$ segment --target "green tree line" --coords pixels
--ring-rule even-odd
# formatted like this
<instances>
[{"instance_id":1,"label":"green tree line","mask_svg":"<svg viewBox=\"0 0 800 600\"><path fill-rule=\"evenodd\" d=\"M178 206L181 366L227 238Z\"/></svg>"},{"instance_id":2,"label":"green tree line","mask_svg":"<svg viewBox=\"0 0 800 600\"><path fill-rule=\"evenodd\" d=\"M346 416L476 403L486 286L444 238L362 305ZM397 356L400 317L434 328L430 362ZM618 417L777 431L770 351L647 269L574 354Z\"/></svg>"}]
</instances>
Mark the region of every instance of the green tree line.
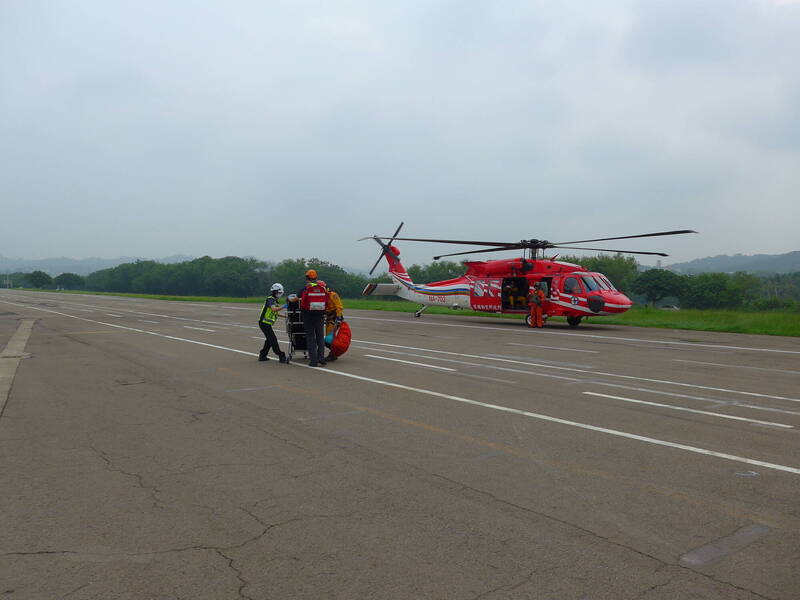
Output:
<instances>
[{"instance_id":1,"label":"green tree line","mask_svg":"<svg viewBox=\"0 0 800 600\"><path fill-rule=\"evenodd\" d=\"M300 289L304 283L306 270L313 267L327 284L345 297L358 298L367 282L390 281L386 275L374 278L350 272L333 263L315 258L287 259L277 263L268 263L252 258L228 257L216 259L206 256L182 263L166 264L150 261L137 261L94 272L85 277L72 273L63 273L54 278L42 271L0 275L0 281L4 286L170 295L247 297L265 295L274 281L283 283L288 293ZM668 299L684 308L798 309L800 305L800 273L760 276L744 273L707 273L695 275L679 275L663 269L651 269L641 272L635 259L627 256L603 254L589 257L559 256L558 260L580 264L591 271L603 272L619 290L640 300L655 304ZM464 273L464 265L450 261L439 261L424 265L412 265L408 271L413 280L421 283L451 279Z\"/></svg>"}]
</instances>

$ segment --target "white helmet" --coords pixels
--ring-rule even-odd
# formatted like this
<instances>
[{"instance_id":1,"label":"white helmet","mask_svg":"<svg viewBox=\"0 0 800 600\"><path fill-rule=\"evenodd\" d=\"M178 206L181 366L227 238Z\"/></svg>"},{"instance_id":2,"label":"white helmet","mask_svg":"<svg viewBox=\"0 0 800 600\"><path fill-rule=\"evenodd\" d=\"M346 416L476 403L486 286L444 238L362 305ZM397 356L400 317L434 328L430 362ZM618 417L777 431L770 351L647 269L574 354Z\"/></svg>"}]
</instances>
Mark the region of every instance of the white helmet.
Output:
<instances>
[{"instance_id":1,"label":"white helmet","mask_svg":"<svg viewBox=\"0 0 800 600\"><path fill-rule=\"evenodd\" d=\"M271 292L277 291L279 296L283 295L284 291L284 286L280 283L274 283L271 287Z\"/></svg>"}]
</instances>

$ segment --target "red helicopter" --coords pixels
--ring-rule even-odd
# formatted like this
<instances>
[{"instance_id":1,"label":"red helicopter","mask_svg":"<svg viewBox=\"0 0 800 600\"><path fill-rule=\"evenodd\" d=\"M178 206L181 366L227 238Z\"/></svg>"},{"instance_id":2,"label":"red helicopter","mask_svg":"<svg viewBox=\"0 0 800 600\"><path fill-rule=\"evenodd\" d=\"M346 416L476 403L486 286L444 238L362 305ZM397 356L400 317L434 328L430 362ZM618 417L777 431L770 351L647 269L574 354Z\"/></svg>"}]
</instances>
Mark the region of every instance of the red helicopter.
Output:
<instances>
[{"instance_id":1,"label":"red helicopter","mask_svg":"<svg viewBox=\"0 0 800 600\"><path fill-rule=\"evenodd\" d=\"M691 229L624 236L553 243L545 240L532 239L515 242L484 242L480 241L410 238L397 237L402 227L402 222L392 237L371 236L358 240L374 239L381 247L382 253L369 273L373 273L384 256L387 260L392 283L370 283L363 291L364 296L397 296L422 305L414 314L418 318L429 305L494 313L524 314L526 326L531 324L527 298L529 291L537 283L545 294L543 309L544 317L565 316L569 326L576 326L586 317L619 314L631 309L632 301L616 289L605 275L590 271L579 265L539 256L546 250L554 248L565 249L592 250L603 252L669 256L665 253L577 247L570 244L694 233ZM434 256L434 260L450 256L513 250L524 250L523 258L483 261L465 261L466 274L454 279L418 285L412 281L401 262L399 249L393 245L395 240L483 246L487 248Z\"/></svg>"}]
</instances>

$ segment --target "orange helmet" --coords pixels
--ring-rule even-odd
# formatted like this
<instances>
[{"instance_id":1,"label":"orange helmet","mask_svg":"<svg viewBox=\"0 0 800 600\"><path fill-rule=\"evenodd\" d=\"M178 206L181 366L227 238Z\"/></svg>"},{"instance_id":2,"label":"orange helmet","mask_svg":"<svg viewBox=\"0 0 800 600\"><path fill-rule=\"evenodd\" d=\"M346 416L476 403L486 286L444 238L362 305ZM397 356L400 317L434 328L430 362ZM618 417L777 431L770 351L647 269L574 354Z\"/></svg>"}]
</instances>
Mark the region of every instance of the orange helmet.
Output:
<instances>
[{"instance_id":1,"label":"orange helmet","mask_svg":"<svg viewBox=\"0 0 800 600\"><path fill-rule=\"evenodd\" d=\"M306 277L312 279L316 279L317 277L317 272L313 269L308 269L305 274Z\"/></svg>"}]
</instances>

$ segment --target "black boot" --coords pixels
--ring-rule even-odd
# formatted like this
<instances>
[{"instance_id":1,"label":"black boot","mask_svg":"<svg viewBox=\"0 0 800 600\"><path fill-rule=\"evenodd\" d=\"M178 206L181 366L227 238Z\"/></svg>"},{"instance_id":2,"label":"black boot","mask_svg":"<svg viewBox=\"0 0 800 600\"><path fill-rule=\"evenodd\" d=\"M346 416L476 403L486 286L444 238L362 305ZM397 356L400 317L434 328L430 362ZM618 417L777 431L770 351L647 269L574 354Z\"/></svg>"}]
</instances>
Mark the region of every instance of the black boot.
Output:
<instances>
[{"instance_id":1,"label":"black boot","mask_svg":"<svg viewBox=\"0 0 800 600\"><path fill-rule=\"evenodd\" d=\"M262 351L259 352L259 355L258 360L261 362L270 360L268 359L267 353L262 350Z\"/></svg>"},{"instance_id":2,"label":"black boot","mask_svg":"<svg viewBox=\"0 0 800 600\"><path fill-rule=\"evenodd\" d=\"M287 363L287 361L286 354L282 352L279 356L279 362L282 363Z\"/></svg>"}]
</instances>

